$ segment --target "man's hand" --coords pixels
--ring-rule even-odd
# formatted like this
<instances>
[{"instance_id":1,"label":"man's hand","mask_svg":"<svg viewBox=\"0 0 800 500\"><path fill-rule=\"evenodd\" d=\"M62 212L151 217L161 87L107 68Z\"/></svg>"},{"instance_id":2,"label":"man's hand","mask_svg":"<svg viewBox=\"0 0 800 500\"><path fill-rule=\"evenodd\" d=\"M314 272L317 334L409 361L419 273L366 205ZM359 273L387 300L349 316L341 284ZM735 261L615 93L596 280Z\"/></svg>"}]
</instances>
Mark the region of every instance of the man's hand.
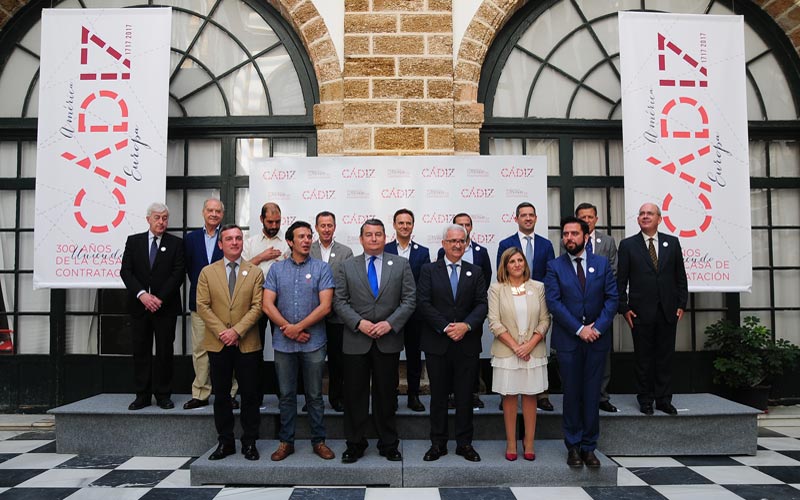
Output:
<instances>
[{"instance_id":1,"label":"man's hand","mask_svg":"<svg viewBox=\"0 0 800 500\"><path fill-rule=\"evenodd\" d=\"M296 324L287 324L279 328L285 336L290 339L296 341L300 343L306 343L310 338L310 334L302 329Z\"/></svg>"},{"instance_id":2,"label":"man's hand","mask_svg":"<svg viewBox=\"0 0 800 500\"><path fill-rule=\"evenodd\" d=\"M154 313L160 309L162 302L158 297L146 292L139 296L140 301L149 312Z\"/></svg>"},{"instance_id":3,"label":"man's hand","mask_svg":"<svg viewBox=\"0 0 800 500\"><path fill-rule=\"evenodd\" d=\"M459 322L461 323L450 323L445 327L444 331L448 336L451 339L456 342L461 341L468 331L469 331L467 323Z\"/></svg>"},{"instance_id":4,"label":"man's hand","mask_svg":"<svg viewBox=\"0 0 800 500\"><path fill-rule=\"evenodd\" d=\"M629 311L624 314L624 315L626 322L631 329L633 329L633 319L637 317L637 316L633 310L629 310ZM683 310L679 310L679 320L682 315Z\"/></svg>"},{"instance_id":5,"label":"man's hand","mask_svg":"<svg viewBox=\"0 0 800 500\"><path fill-rule=\"evenodd\" d=\"M229 329L224 330L218 334L221 341L227 346L233 346L238 345L239 337L238 333L232 328L227 328Z\"/></svg>"},{"instance_id":6,"label":"man's hand","mask_svg":"<svg viewBox=\"0 0 800 500\"><path fill-rule=\"evenodd\" d=\"M373 328L374 328L375 324L366 319L362 319L358 325L358 330L365 335L372 338L376 338L372 332Z\"/></svg>"},{"instance_id":7,"label":"man's hand","mask_svg":"<svg viewBox=\"0 0 800 500\"><path fill-rule=\"evenodd\" d=\"M585 342L590 343L595 341L599 338L599 334L595 331L592 324L590 325L584 325L579 334L580 338Z\"/></svg>"},{"instance_id":8,"label":"man's hand","mask_svg":"<svg viewBox=\"0 0 800 500\"><path fill-rule=\"evenodd\" d=\"M376 339L381 337L387 334L392 330L392 326L386 320L373 324L371 331L371 336Z\"/></svg>"},{"instance_id":9,"label":"man's hand","mask_svg":"<svg viewBox=\"0 0 800 500\"><path fill-rule=\"evenodd\" d=\"M677 318L679 321L681 320L684 313L684 310L680 308L678 308L676 314Z\"/></svg>"},{"instance_id":10,"label":"man's hand","mask_svg":"<svg viewBox=\"0 0 800 500\"><path fill-rule=\"evenodd\" d=\"M270 247L265 250L257 255L259 262L264 262L272 260L278 258L282 253L281 251L273 247Z\"/></svg>"}]
</instances>

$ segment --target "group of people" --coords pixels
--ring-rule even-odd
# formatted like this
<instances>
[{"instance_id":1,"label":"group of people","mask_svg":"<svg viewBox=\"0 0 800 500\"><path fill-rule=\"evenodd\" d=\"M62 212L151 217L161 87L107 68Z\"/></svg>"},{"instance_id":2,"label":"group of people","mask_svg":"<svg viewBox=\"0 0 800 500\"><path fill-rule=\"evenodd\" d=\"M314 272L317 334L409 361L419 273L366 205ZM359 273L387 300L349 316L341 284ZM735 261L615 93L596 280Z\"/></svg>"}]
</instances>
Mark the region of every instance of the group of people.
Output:
<instances>
[{"instance_id":1,"label":"group of people","mask_svg":"<svg viewBox=\"0 0 800 500\"><path fill-rule=\"evenodd\" d=\"M151 404L153 395L160 408L171 409L172 350L177 316L181 312L179 286L189 273L194 381L186 410L208 405L212 393L219 444L209 458L214 461L235 453L233 409L239 407L235 394L241 396L242 454L256 461L265 331L270 330L279 390L280 442L270 459L280 461L294 453L298 387L302 378L314 453L325 460L336 456L325 443L323 376L328 359L329 402L334 411L343 411L346 445L340 460L352 464L364 455L371 411L380 455L391 461L402 461L395 419L401 350L407 352L408 408L425 411L419 395L423 351L430 383L430 447L423 458L431 462L448 453L448 404L455 407L456 454L475 463L482 459L473 446L473 405L476 396L484 319L494 337L492 345L492 390L500 394L507 439L506 460L518 459L516 424L520 397L524 425L523 458L535 461L534 438L537 408L549 409L546 338L550 330L563 387L563 428L569 466L600 467L595 451L599 434L599 410L616 411L607 394L613 317L622 313L633 332L640 411L652 415L653 407L670 414L678 412L671 403L670 368L677 324L687 303L688 291L680 245L676 237L657 232L661 217L657 204L646 203L637 214L641 232L622 241L618 250L612 237L595 231L597 208L585 202L561 222L561 256L556 258L551 242L535 234L536 207L526 202L516 207L517 232L499 243L496 282L491 284L492 270L487 250L470 239L472 218L461 212L444 229L437 261L431 262L429 249L412 240L414 213L403 207L392 216L396 239L388 244L384 222L372 218L361 224L359 240L364 252L354 258L352 249L334 240L336 217L326 210L317 214L313 230L309 222L295 221L280 237L281 211L275 203L265 203L261 212L262 231L246 239L237 224L223 225L224 207L219 199L207 199L203 206L204 226L181 239L166 233L169 213L165 204L153 203L146 212L150 231L128 237L120 271L129 294L132 319L136 398L128 408L135 411Z\"/></svg>"}]
</instances>

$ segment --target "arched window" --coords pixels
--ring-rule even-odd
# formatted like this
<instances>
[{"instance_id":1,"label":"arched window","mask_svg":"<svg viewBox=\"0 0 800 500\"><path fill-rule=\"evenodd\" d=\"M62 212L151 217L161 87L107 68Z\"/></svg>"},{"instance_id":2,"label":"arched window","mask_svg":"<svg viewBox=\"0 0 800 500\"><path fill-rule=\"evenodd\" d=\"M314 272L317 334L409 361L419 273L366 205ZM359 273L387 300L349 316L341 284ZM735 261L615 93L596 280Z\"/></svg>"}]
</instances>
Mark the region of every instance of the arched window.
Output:
<instances>
[{"instance_id":1,"label":"arched window","mask_svg":"<svg viewBox=\"0 0 800 500\"><path fill-rule=\"evenodd\" d=\"M696 351L703 349L705 326L725 315L732 317L756 315L779 336L800 343L800 336L794 326L800 321L800 254L796 250L800 244L800 148L797 141L800 131L800 64L796 52L778 25L756 5L748 2L682 0L550 0L528 3L509 22L490 49L481 77L478 100L485 103L485 121L481 135L481 154L513 154L546 155L548 159L548 202L550 214L570 214L578 203L588 201L598 206L601 229L611 232L618 243L624 234L623 167L619 57L618 10L634 10L744 16L750 153L754 266L752 294L703 293L691 295L691 314L679 324L677 350ZM615 351L632 351L632 339L619 318L615 324ZM551 216L549 238L558 244L558 215Z\"/></svg>"},{"instance_id":2,"label":"arched window","mask_svg":"<svg viewBox=\"0 0 800 500\"><path fill-rule=\"evenodd\" d=\"M0 327L15 330L17 354L114 354L128 352L124 293L114 290L32 290L33 234L41 9L172 6L172 20L167 182L167 203L171 210L170 231L176 234L202 226L201 205L208 196L220 197L226 205L226 220L248 226L250 201L248 189L249 165L258 158L286 155L304 156L316 154L316 136L313 120L313 105L320 100L312 66L297 36L275 10L258 0L222 0L202 1L176 0L83 0L45 1L33 0L0 30L0 151ZM179 322L175 354L191 352L190 327L185 319ZM251 201L260 205L266 201L259 197Z\"/></svg>"}]
</instances>

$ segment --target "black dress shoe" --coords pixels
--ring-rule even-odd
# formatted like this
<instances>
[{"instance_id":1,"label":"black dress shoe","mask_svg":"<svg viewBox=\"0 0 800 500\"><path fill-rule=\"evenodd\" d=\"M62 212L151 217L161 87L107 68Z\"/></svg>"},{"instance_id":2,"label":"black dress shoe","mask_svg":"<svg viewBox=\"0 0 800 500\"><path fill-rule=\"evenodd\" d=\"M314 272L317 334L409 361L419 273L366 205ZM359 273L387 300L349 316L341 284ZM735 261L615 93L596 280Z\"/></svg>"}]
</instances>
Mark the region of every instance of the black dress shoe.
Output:
<instances>
[{"instance_id":1,"label":"black dress shoe","mask_svg":"<svg viewBox=\"0 0 800 500\"><path fill-rule=\"evenodd\" d=\"M133 411L139 410L146 407L151 405L150 398L140 397L137 396L133 402L129 405L128 410Z\"/></svg>"},{"instance_id":2,"label":"black dress shoe","mask_svg":"<svg viewBox=\"0 0 800 500\"><path fill-rule=\"evenodd\" d=\"M479 408L481 409L485 407L485 405L483 401L482 401L477 393L473 393L472 398L472 404L473 408Z\"/></svg>"},{"instance_id":3,"label":"black dress shoe","mask_svg":"<svg viewBox=\"0 0 800 500\"><path fill-rule=\"evenodd\" d=\"M243 445L242 449L242 453L245 459L252 461L259 460L260 456L255 444L246 444L248 445Z\"/></svg>"},{"instance_id":4,"label":"black dress shoe","mask_svg":"<svg viewBox=\"0 0 800 500\"><path fill-rule=\"evenodd\" d=\"M448 451L446 447L441 447L436 445L432 445L429 449L424 455L423 460L427 462L432 461L437 461L440 457L448 454Z\"/></svg>"},{"instance_id":5,"label":"black dress shoe","mask_svg":"<svg viewBox=\"0 0 800 500\"><path fill-rule=\"evenodd\" d=\"M240 409L240 403L234 398L236 397L231 397L231 408L232 410L236 410Z\"/></svg>"},{"instance_id":6,"label":"black dress shoe","mask_svg":"<svg viewBox=\"0 0 800 500\"><path fill-rule=\"evenodd\" d=\"M477 462L481 461L481 457L474 448L470 445L465 445L461 446L456 446L456 454L463 457L467 460L473 462Z\"/></svg>"},{"instance_id":7,"label":"black dress shoe","mask_svg":"<svg viewBox=\"0 0 800 500\"><path fill-rule=\"evenodd\" d=\"M418 412L425 412L425 407L421 402L418 396L413 394L407 396L407 407L413 411Z\"/></svg>"},{"instance_id":8,"label":"black dress shoe","mask_svg":"<svg viewBox=\"0 0 800 500\"><path fill-rule=\"evenodd\" d=\"M173 401L169 398L163 398L157 401L157 405L162 409L173 409L174 405Z\"/></svg>"},{"instance_id":9,"label":"black dress shoe","mask_svg":"<svg viewBox=\"0 0 800 500\"><path fill-rule=\"evenodd\" d=\"M665 403L661 404L656 404L656 409L670 415L677 415L677 409L670 403Z\"/></svg>"},{"instance_id":10,"label":"black dress shoe","mask_svg":"<svg viewBox=\"0 0 800 500\"><path fill-rule=\"evenodd\" d=\"M568 450L567 466L572 467L583 467L583 461L580 453L578 448L572 448Z\"/></svg>"},{"instance_id":11,"label":"black dress shoe","mask_svg":"<svg viewBox=\"0 0 800 500\"><path fill-rule=\"evenodd\" d=\"M342 453L341 459L342 463L355 463L359 458L363 457L364 451L361 449L352 446L348 446L346 450Z\"/></svg>"},{"instance_id":12,"label":"black dress shoe","mask_svg":"<svg viewBox=\"0 0 800 500\"><path fill-rule=\"evenodd\" d=\"M453 394L450 394L448 397L448 409L455 409L455 399Z\"/></svg>"},{"instance_id":13,"label":"black dress shoe","mask_svg":"<svg viewBox=\"0 0 800 500\"><path fill-rule=\"evenodd\" d=\"M554 408L552 404L548 398L543 398L538 400L538 408L539 408L545 411L554 411Z\"/></svg>"},{"instance_id":14,"label":"black dress shoe","mask_svg":"<svg viewBox=\"0 0 800 500\"><path fill-rule=\"evenodd\" d=\"M220 443L214 452L209 456L209 460L219 460L236 453L235 445L227 445Z\"/></svg>"},{"instance_id":15,"label":"black dress shoe","mask_svg":"<svg viewBox=\"0 0 800 500\"><path fill-rule=\"evenodd\" d=\"M588 450L590 451L585 451L581 452L581 459L586 466L590 468L600 468L600 462L593 450Z\"/></svg>"},{"instance_id":16,"label":"black dress shoe","mask_svg":"<svg viewBox=\"0 0 800 500\"><path fill-rule=\"evenodd\" d=\"M640 412L646 415L653 415L654 413L653 407L652 403L644 403L640 405Z\"/></svg>"},{"instance_id":17,"label":"black dress shoe","mask_svg":"<svg viewBox=\"0 0 800 500\"><path fill-rule=\"evenodd\" d=\"M620 411L609 401L601 401L599 404L599 409L603 411L608 412L614 413Z\"/></svg>"},{"instance_id":18,"label":"black dress shoe","mask_svg":"<svg viewBox=\"0 0 800 500\"><path fill-rule=\"evenodd\" d=\"M344 412L344 406L342 402L338 400L330 402L331 408L335 411L340 413Z\"/></svg>"},{"instance_id":19,"label":"black dress shoe","mask_svg":"<svg viewBox=\"0 0 800 500\"><path fill-rule=\"evenodd\" d=\"M389 449L382 450L378 453L385 458L390 461L402 461L402 455L397 448L391 448Z\"/></svg>"},{"instance_id":20,"label":"black dress shoe","mask_svg":"<svg viewBox=\"0 0 800 500\"><path fill-rule=\"evenodd\" d=\"M192 398L183 405L184 410L189 410L198 408L209 405L209 400L203 400L195 398Z\"/></svg>"}]
</instances>

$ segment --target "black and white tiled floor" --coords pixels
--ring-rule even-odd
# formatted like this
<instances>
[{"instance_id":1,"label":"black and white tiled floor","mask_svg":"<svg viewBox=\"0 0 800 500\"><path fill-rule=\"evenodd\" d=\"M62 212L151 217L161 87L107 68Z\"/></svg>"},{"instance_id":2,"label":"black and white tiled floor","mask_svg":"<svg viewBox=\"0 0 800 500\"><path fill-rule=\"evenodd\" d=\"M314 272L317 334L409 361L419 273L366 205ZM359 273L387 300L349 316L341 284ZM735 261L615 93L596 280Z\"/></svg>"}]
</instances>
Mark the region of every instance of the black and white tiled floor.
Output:
<instances>
[{"instance_id":1,"label":"black and white tiled floor","mask_svg":"<svg viewBox=\"0 0 800 500\"><path fill-rule=\"evenodd\" d=\"M268 500L404 500L412 497L416 500L454 500L464 498L472 500L527 500L555 498L559 500L680 499L724 500L733 499L772 499L781 500L800 499L800 427L760 428L757 456L715 457L691 456L659 457L612 457L621 467L617 487L443 488L394 489L384 488L267 488L207 486L190 488L189 466L194 457L81 456L55 453L54 432L0 432L0 499L61 500L161 500L251 499Z\"/></svg>"}]
</instances>

